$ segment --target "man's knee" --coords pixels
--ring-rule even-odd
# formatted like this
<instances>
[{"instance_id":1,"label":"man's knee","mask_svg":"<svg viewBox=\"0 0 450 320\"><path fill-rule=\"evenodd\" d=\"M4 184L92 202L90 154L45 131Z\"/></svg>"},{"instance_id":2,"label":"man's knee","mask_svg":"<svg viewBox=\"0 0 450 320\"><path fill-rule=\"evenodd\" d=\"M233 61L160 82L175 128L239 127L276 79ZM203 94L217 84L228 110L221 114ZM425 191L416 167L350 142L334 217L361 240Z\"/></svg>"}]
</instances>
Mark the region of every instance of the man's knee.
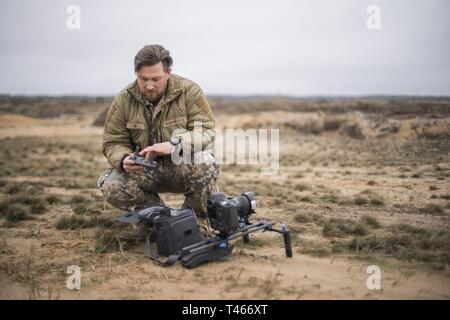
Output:
<instances>
[{"instance_id":1,"label":"man's knee","mask_svg":"<svg viewBox=\"0 0 450 320\"><path fill-rule=\"evenodd\" d=\"M219 191L218 185L219 165L213 156L209 154L211 158L207 158L204 162L199 164L185 165L184 170L186 170L185 175L186 178L184 186L186 199L184 204L186 207L190 207L194 209L198 215L206 215L206 201L210 198L211 194Z\"/></svg>"},{"instance_id":2,"label":"man's knee","mask_svg":"<svg viewBox=\"0 0 450 320\"><path fill-rule=\"evenodd\" d=\"M216 159L211 153L207 152L200 152L194 155L192 164L183 164L180 170L182 170L182 174L185 178L185 180L193 182L197 184L205 185L212 184L216 184L219 174L219 166Z\"/></svg>"},{"instance_id":3,"label":"man's knee","mask_svg":"<svg viewBox=\"0 0 450 320\"><path fill-rule=\"evenodd\" d=\"M106 201L114 206L124 210L129 210L137 204L146 200L143 191L139 189L137 182L124 174L112 169L109 169L103 172L98 181L98 186L102 192Z\"/></svg>"}]
</instances>

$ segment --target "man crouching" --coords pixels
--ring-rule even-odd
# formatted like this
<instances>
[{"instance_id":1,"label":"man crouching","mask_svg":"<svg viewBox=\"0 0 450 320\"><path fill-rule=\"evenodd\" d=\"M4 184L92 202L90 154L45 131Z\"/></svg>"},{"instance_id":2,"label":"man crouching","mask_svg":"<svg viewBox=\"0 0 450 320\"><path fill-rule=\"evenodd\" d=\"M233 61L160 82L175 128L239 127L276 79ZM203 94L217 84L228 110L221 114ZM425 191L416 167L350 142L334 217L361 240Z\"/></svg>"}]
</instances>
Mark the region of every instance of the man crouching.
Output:
<instances>
[{"instance_id":1,"label":"man crouching","mask_svg":"<svg viewBox=\"0 0 450 320\"><path fill-rule=\"evenodd\" d=\"M109 109L104 129L103 142L103 152L111 167L102 173L97 183L107 202L120 209L129 211L153 205L165 205L159 195L164 192L183 193L185 198L182 208L192 208L196 212L200 225L207 228L206 213L206 203L211 194L219 191L217 181L219 174L219 166L213 154L214 146L214 137L211 133L215 126L214 116L206 98L199 86L192 81L171 73L172 59L168 50L159 45L147 45L138 52L133 63L137 79L122 90L116 95ZM139 155L148 160L153 159L159 164L155 169L146 170L129 158L138 146L140 151ZM173 161L174 155L187 157L193 161Z\"/></svg>"}]
</instances>

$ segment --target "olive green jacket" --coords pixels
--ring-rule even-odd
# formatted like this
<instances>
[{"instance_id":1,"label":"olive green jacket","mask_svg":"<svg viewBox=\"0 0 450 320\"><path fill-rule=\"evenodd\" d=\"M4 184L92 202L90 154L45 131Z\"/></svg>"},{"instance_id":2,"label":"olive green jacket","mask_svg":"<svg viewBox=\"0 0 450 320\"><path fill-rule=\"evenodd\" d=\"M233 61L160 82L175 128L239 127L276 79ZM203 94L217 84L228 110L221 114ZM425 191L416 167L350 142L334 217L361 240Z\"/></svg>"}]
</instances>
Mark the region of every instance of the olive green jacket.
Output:
<instances>
[{"instance_id":1,"label":"olive green jacket","mask_svg":"<svg viewBox=\"0 0 450 320\"><path fill-rule=\"evenodd\" d=\"M167 89L157 106L155 106L152 120L151 113L147 108L141 94L136 80L118 93L115 97L108 111L104 129L103 142L103 153L112 167L121 171L121 162L124 157L134 152L136 146L139 146L140 150L154 143L170 141L171 137L175 136L180 138L183 151L188 150L192 153L194 149L194 141L203 150L213 151L215 119L207 100L200 87L194 82L176 75L172 74L168 81Z\"/></svg>"}]
</instances>

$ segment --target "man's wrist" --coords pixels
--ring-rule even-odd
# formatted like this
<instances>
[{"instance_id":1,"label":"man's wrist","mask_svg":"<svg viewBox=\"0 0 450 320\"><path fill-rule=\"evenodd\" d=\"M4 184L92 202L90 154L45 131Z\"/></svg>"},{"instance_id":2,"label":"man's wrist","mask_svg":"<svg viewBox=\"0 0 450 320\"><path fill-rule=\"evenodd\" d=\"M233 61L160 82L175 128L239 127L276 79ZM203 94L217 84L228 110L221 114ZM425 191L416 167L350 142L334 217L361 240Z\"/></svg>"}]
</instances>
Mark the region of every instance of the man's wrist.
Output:
<instances>
[{"instance_id":1,"label":"man's wrist","mask_svg":"<svg viewBox=\"0 0 450 320\"><path fill-rule=\"evenodd\" d=\"M181 148L181 138L174 136L169 140L170 144L173 146L173 149L171 153L172 154L176 153L177 154L181 154L180 150Z\"/></svg>"},{"instance_id":2,"label":"man's wrist","mask_svg":"<svg viewBox=\"0 0 450 320\"><path fill-rule=\"evenodd\" d=\"M123 166L123 165L125 158L126 158L130 155L128 154L126 154L122 159L120 163L120 167L125 173L125 170Z\"/></svg>"},{"instance_id":3,"label":"man's wrist","mask_svg":"<svg viewBox=\"0 0 450 320\"><path fill-rule=\"evenodd\" d=\"M172 144L172 145L176 147L178 145L181 143L181 139L179 137L175 136L173 137L168 141Z\"/></svg>"}]
</instances>

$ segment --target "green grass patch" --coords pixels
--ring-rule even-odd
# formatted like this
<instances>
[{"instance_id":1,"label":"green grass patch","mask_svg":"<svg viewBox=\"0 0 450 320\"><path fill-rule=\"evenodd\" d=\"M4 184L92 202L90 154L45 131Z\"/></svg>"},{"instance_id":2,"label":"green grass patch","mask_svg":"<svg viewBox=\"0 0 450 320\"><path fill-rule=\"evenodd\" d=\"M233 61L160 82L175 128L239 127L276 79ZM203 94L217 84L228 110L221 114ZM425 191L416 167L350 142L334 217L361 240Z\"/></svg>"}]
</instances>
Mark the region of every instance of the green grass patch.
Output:
<instances>
[{"instance_id":1,"label":"green grass patch","mask_svg":"<svg viewBox=\"0 0 450 320\"><path fill-rule=\"evenodd\" d=\"M362 223L373 228L380 228L381 226L381 224L375 217L367 215L363 215L361 219Z\"/></svg>"},{"instance_id":2,"label":"green grass patch","mask_svg":"<svg viewBox=\"0 0 450 320\"><path fill-rule=\"evenodd\" d=\"M414 261L419 261L429 263L433 268L442 269L450 263L450 253L448 249L450 246L450 230L434 230L416 227L404 224L400 224L389 227L387 233L382 235L371 235L355 237L348 243L347 248L350 252L363 253L380 253L384 255L394 257L401 260Z\"/></svg>"},{"instance_id":3,"label":"green grass patch","mask_svg":"<svg viewBox=\"0 0 450 320\"><path fill-rule=\"evenodd\" d=\"M310 186L304 183L297 183L294 187L295 190L299 191L303 191L310 190L311 188Z\"/></svg>"},{"instance_id":4,"label":"green grass patch","mask_svg":"<svg viewBox=\"0 0 450 320\"><path fill-rule=\"evenodd\" d=\"M9 204L4 208L2 210L2 216L4 216L8 221L13 222L30 219L31 217L31 211L29 207L25 205L21 204L17 204L11 203L13 204Z\"/></svg>"},{"instance_id":5,"label":"green grass patch","mask_svg":"<svg viewBox=\"0 0 450 320\"><path fill-rule=\"evenodd\" d=\"M44 213L47 209L45 200L38 196L23 193L22 193L11 196L9 201L12 203L19 203L25 205L29 207L32 214L40 214Z\"/></svg>"},{"instance_id":6,"label":"green grass patch","mask_svg":"<svg viewBox=\"0 0 450 320\"><path fill-rule=\"evenodd\" d=\"M358 196L356 196L353 201L356 205L360 206L364 205L368 203L368 200L365 198Z\"/></svg>"},{"instance_id":7,"label":"green grass patch","mask_svg":"<svg viewBox=\"0 0 450 320\"><path fill-rule=\"evenodd\" d=\"M440 205L436 204L429 204L419 209L419 212L423 214L442 215L444 212L444 210Z\"/></svg>"},{"instance_id":8,"label":"green grass patch","mask_svg":"<svg viewBox=\"0 0 450 320\"><path fill-rule=\"evenodd\" d=\"M77 215L86 215L99 214L102 212L101 211L93 206L88 204L81 203L79 204L75 204L71 205L71 208L73 212Z\"/></svg>"},{"instance_id":9,"label":"green grass patch","mask_svg":"<svg viewBox=\"0 0 450 320\"><path fill-rule=\"evenodd\" d=\"M369 231L366 225L354 221L349 219L340 219L332 218L323 226L322 234L326 237L344 237L348 235L366 235Z\"/></svg>"},{"instance_id":10,"label":"green grass patch","mask_svg":"<svg viewBox=\"0 0 450 320\"><path fill-rule=\"evenodd\" d=\"M92 220L88 218L83 216L74 215L66 216L66 215L59 218L56 223L55 226L56 229L65 230L73 230L92 227L93 225Z\"/></svg>"},{"instance_id":11,"label":"green grass patch","mask_svg":"<svg viewBox=\"0 0 450 320\"><path fill-rule=\"evenodd\" d=\"M52 205L61 203L64 201L59 196L52 194L50 194L46 196L45 195L44 199L48 204Z\"/></svg>"}]
</instances>

